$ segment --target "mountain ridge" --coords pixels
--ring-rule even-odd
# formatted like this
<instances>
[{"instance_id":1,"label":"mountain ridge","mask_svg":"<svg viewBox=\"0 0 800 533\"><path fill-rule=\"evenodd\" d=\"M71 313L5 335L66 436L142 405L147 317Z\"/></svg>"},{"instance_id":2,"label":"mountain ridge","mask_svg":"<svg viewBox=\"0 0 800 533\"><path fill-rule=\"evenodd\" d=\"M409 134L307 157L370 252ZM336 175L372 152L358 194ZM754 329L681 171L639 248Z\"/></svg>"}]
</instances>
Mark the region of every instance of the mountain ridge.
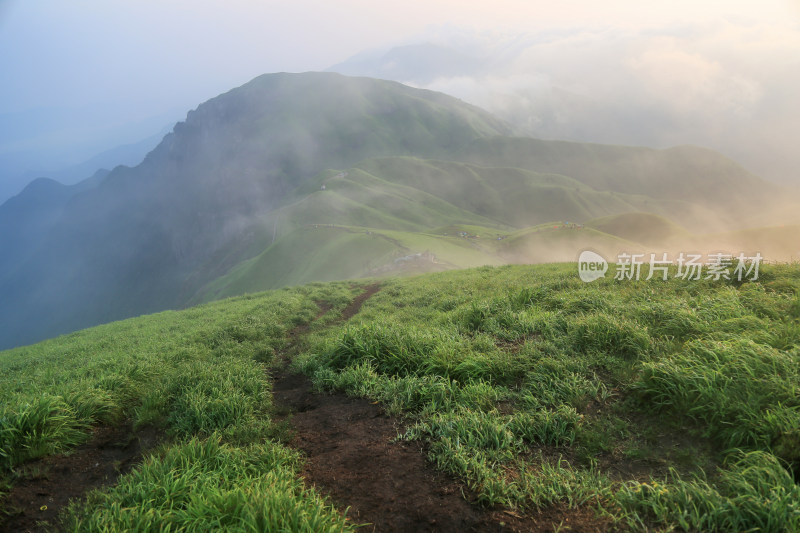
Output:
<instances>
[{"instance_id":1,"label":"mountain ridge","mask_svg":"<svg viewBox=\"0 0 800 533\"><path fill-rule=\"evenodd\" d=\"M553 221L581 223L597 217L642 211L662 215L683 226L704 226L698 212L718 217L759 201L771 187L716 153L694 149L654 149L548 141L515 137L511 128L486 112L450 96L392 82L327 73L279 74L263 75L197 106L135 167L118 167L91 187L65 198L59 216L44 223L0 272L0 346L10 346L100 323L228 295L221 287L259 290L280 284L412 270L449 268L525 260L525 256L497 244L517 230ZM327 236L302 229L310 224L341 226ZM575 241L573 233L537 235L548 248L554 238ZM698 178L707 175L708 182L698 195ZM441 227L451 227L459 235L435 233ZM720 183L732 190L714 194ZM307 268L312 260L320 261L318 268ZM413 258L431 258L425 265Z\"/></svg>"},{"instance_id":2,"label":"mountain ridge","mask_svg":"<svg viewBox=\"0 0 800 533\"><path fill-rule=\"evenodd\" d=\"M181 305L180 295L187 292L186 279L193 284L209 282L192 278L193 271L229 243L247 234L255 216L277 206L283 196L330 165L350 165L366 157L384 154L441 155L465 145L478 136L510 132L506 126L483 111L443 94L409 88L395 82L350 78L330 73L264 75L202 104L188 114L137 167L114 169L97 187L68 198L60 218L42 231L45 240L24 254L1 275L0 339L19 338L22 343L42 336L24 334L30 329L58 333L104 321ZM209 276L221 273L211 269Z\"/></svg>"}]
</instances>

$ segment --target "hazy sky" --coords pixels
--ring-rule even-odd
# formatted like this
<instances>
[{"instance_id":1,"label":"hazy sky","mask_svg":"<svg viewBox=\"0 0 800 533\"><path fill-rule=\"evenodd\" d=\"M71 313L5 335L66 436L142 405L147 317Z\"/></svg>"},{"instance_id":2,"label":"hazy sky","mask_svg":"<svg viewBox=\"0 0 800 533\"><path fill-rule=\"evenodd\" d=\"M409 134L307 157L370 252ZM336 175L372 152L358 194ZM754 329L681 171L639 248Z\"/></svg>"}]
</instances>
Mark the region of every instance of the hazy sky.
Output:
<instances>
[{"instance_id":1,"label":"hazy sky","mask_svg":"<svg viewBox=\"0 0 800 533\"><path fill-rule=\"evenodd\" d=\"M76 114L64 113L67 118L83 113L96 115L84 125L86 139L111 126L134 135L168 121L205 100L266 72L322 70L366 49L420 41L428 35L456 29L494 36L524 32L533 33L561 28L603 28L610 31L727 20L742 25L776 26L797 35L800 24L800 0L756 2L752 0L671 0L667 1L605 0L540 1L498 0L481 6L456 0L397 1L347 0L332 1L158 0L123 1L107 0L0 0L0 127L0 156L20 154L36 157L39 149L76 136L68 130L47 132L47 124L19 126L14 117L35 122L44 110L73 110ZM122 125L139 122L142 128L125 130ZM0 160L0 180L6 179Z\"/></svg>"},{"instance_id":2,"label":"hazy sky","mask_svg":"<svg viewBox=\"0 0 800 533\"><path fill-rule=\"evenodd\" d=\"M110 100L146 110L148 105L181 105L188 98L203 99L242 83L264 72L321 70L364 49L402 41L440 25L499 31L536 31L561 26L591 25L640 26L726 17L773 22L800 21L800 1L755 2L751 0L725 1L670 0L657 2L630 0L586 0L561 2L517 0L499 0L476 8L474 3L452 0L401 1L339 0L285 2L183 0L131 1L97 0L0 0L0 71L4 80L0 87L0 113L47 106L81 106Z\"/></svg>"}]
</instances>

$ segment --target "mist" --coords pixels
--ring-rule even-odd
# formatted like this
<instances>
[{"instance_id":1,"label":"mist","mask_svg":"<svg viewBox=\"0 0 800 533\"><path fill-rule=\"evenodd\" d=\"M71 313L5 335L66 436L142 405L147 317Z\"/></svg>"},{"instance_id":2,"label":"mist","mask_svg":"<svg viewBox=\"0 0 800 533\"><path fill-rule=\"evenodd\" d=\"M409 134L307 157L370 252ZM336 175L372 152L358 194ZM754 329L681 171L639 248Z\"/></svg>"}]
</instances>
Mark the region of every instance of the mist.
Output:
<instances>
[{"instance_id":1,"label":"mist","mask_svg":"<svg viewBox=\"0 0 800 533\"><path fill-rule=\"evenodd\" d=\"M637 5L621 0L562 4L503 0L490 7L458 5L447 0L388 7L350 0L331 5L317 0L306 0L288 5L234 1L221 5L173 0L124 6L87 0L69 5L56 1L28 2L10 0L0 7L0 48L11 52L0 57L4 80L0 92L0 202L21 190L31 179L45 175L72 184L81 178L66 170L122 145L136 144L168 128L199 103L266 72L298 72L327 69L391 79L452 94L490 110L518 126L519 133L546 138L665 147L691 143L719 150L761 176L784 183L798 183L797 157L792 145L792 128L800 119L797 99L800 50L800 10L791 1L753 5L712 0L701 4L683 1ZM404 58L403 46L432 43L437 49ZM117 163L131 164L145 155L145 150Z\"/></svg>"},{"instance_id":2,"label":"mist","mask_svg":"<svg viewBox=\"0 0 800 533\"><path fill-rule=\"evenodd\" d=\"M23 191L0 205L0 347L20 344L107 321L245 293L316 281L514 262L574 261L582 248L649 253L726 248L732 255L760 248L774 260L795 258L798 216L793 128L798 122L798 29L771 9L761 13L733 3L733 16L709 17L708 5L695 11L678 2L686 17L634 8L621 18L589 2L580 10L503 0L504 7L458 9L451 1L433 2L423 16L408 6L398 12L352 0L336 6L313 1L287 7L234 2L225 12L176 0L160 9L139 5L122 10L88 1L75 7L15 3L2 14L0 46L25 52L0 58L8 83L0 87L0 195ZM629 235L629 228L646 227L650 233Z\"/></svg>"},{"instance_id":3,"label":"mist","mask_svg":"<svg viewBox=\"0 0 800 533\"><path fill-rule=\"evenodd\" d=\"M800 185L800 155L794 146L800 115L800 33L797 26L781 26L720 19L714 22L654 25L642 29L605 26L556 29L534 33L471 32L453 28L421 35L418 41L388 50L361 55L330 68L343 73L384 77L423 88L445 92L488 110L516 126L519 134L541 138L658 147L691 144L716 149L762 177L781 183Z\"/></svg>"}]
</instances>

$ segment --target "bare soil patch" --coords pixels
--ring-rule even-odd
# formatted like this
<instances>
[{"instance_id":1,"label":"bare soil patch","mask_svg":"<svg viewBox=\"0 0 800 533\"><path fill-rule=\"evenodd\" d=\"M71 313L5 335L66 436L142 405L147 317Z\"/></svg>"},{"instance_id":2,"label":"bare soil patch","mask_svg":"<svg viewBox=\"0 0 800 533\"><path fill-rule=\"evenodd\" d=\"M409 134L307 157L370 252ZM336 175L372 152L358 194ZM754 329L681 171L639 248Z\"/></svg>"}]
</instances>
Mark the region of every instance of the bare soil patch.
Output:
<instances>
[{"instance_id":1,"label":"bare soil patch","mask_svg":"<svg viewBox=\"0 0 800 533\"><path fill-rule=\"evenodd\" d=\"M348 320L358 313L365 302L375 294L380 291L381 287L380 283L376 283L365 287L364 291L359 295L342 311L341 318L344 321Z\"/></svg>"},{"instance_id":2,"label":"bare soil patch","mask_svg":"<svg viewBox=\"0 0 800 533\"><path fill-rule=\"evenodd\" d=\"M497 509L486 509L469 502L473 497L462 485L448 476L437 472L428 464L421 444L394 440L399 430L398 421L387 416L379 405L364 399L350 398L343 394L314 394L310 380L303 375L289 374L280 377L274 384L274 397L277 405L291 413L289 422L294 433L291 445L304 452L306 459L303 475L307 482L329 497L341 509L348 509L347 515L356 523L368 524L363 531L390 532L465 532L469 531L548 532L560 525L563 531L598 533L611 531L610 521L599 518L591 508L572 509L552 507L530 515Z\"/></svg>"},{"instance_id":3,"label":"bare soil patch","mask_svg":"<svg viewBox=\"0 0 800 533\"><path fill-rule=\"evenodd\" d=\"M120 475L128 472L141 461L143 452L155 446L160 440L161 435L150 427L134 433L129 425L116 427L102 426L93 428L90 440L69 453L45 457L19 466L14 470L19 477L2 500L0 507L5 509L8 515L0 514L0 533L11 533L47 531L59 530L58 513L72 500L81 498L90 490L114 484Z\"/></svg>"},{"instance_id":4,"label":"bare soil patch","mask_svg":"<svg viewBox=\"0 0 800 533\"><path fill-rule=\"evenodd\" d=\"M591 509L569 509L553 508L528 516L502 509L486 509L470 503L472 496L455 480L434 470L426 461L423 446L419 443L396 441L400 422L386 415L381 406L368 400L349 397L343 394L319 394L314 392L310 380L302 375L289 373L286 369L278 371L273 388L275 403L281 412L289 414L288 421L293 433L291 445L307 455L303 475L308 483L327 496L357 524L366 524L364 531L389 532L466 532L470 531L549 532L561 523L564 531L595 533L609 531L607 522L597 518ZM352 319L367 299L380 290L380 285L370 285L342 313L342 320ZM291 342L296 343L306 328L293 332ZM290 345L285 353L293 351Z\"/></svg>"}]
</instances>

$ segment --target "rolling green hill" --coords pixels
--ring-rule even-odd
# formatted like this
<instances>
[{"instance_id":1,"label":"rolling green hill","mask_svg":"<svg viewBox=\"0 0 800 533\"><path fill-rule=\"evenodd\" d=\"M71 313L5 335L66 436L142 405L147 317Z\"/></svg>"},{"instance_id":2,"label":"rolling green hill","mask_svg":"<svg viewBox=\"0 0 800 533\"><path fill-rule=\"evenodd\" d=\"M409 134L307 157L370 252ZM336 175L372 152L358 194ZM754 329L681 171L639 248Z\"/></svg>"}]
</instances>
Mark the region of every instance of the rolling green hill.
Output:
<instances>
[{"instance_id":1,"label":"rolling green hill","mask_svg":"<svg viewBox=\"0 0 800 533\"><path fill-rule=\"evenodd\" d=\"M697 236L763 226L768 200L783 193L717 153L687 146L664 150L513 138L509 127L482 110L442 94L410 88L397 83L325 73L266 74L198 106L135 168L119 167L84 188L64 188L53 182L41 182L0 207L0 245L6 246L0 264L0 347L9 347L104 322L187 305L212 298L306 282L505 263L571 260L586 246L614 255L621 249L659 245L661 232L673 230L699 246L707 242L662 226L659 216ZM789 236L769 239L770 253L792 256L796 247ZM579 228L590 221L627 214L629 218L605 219L598 228ZM537 233L535 227L545 224L570 230ZM714 241L736 248L738 240L727 239ZM759 242L742 233L745 244ZM337 226L331 232L314 226Z\"/></svg>"},{"instance_id":2,"label":"rolling green hill","mask_svg":"<svg viewBox=\"0 0 800 533\"><path fill-rule=\"evenodd\" d=\"M511 166L546 173L558 173L570 176L593 188L600 190L639 195L666 200L689 201L713 210L712 220L719 216L721 207L737 210L722 221L727 224L747 225L747 217L756 215L783 190L755 176L733 161L711 150L690 146L682 146L663 150L559 141L548 141L526 138L495 137L475 140L464 159L486 166ZM696 221L708 223L697 212L688 225Z\"/></svg>"},{"instance_id":3,"label":"rolling green hill","mask_svg":"<svg viewBox=\"0 0 800 533\"><path fill-rule=\"evenodd\" d=\"M672 246L686 241L689 236L689 232L664 217L648 213L626 213L620 215L616 215L590 220L586 225L599 231L642 244L649 245Z\"/></svg>"},{"instance_id":4,"label":"rolling green hill","mask_svg":"<svg viewBox=\"0 0 800 533\"><path fill-rule=\"evenodd\" d=\"M102 322L186 304L188 296L247 257L258 236L258 220L286 202L290 193L328 168L346 168L366 158L387 155L414 155L434 158L462 150L476 137L509 133L509 128L483 111L444 94L410 88L394 82L345 77L334 73L267 74L206 102L190 112L136 168L117 167L95 187L70 197L57 217L40 226L0 276L0 346L10 346ZM6 210L15 202L8 201L0 211Z\"/></svg>"},{"instance_id":5,"label":"rolling green hill","mask_svg":"<svg viewBox=\"0 0 800 533\"><path fill-rule=\"evenodd\" d=\"M325 281L378 275L382 276L507 263L533 263L575 260L582 250L592 249L611 259L623 252L649 253L728 250L731 254L752 250L748 241L732 234L726 240L692 233L680 226L680 222L694 221L693 226L703 227L693 214L713 211L696 203L596 190L570 177L507 167L485 167L466 163L406 157L385 157L366 160L344 171L328 170L294 192L287 204L271 212L261 225L262 249L196 293L192 303L311 281ZM772 259L787 259L788 241L772 239L781 243L764 249ZM419 260L416 254L424 254L428 260Z\"/></svg>"},{"instance_id":6,"label":"rolling green hill","mask_svg":"<svg viewBox=\"0 0 800 533\"><path fill-rule=\"evenodd\" d=\"M457 499L463 512L435 526L456 531L468 515L484 529L500 529L499 521L523 530L547 530L576 522L591 530L796 531L800 526L800 396L800 268L796 265L763 265L758 281L669 280L580 282L574 263L548 265L487 267L380 281L320 283L272 291L116 322L0 353L0 530L10 530L38 519L72 532L216 529L231 531L354 531L359 524L374 522L374 507L386 512L384 493L369 494L376 487L393 495L389 523L415 516L415 495L434 491L439 506ZM90 468L114 468L112 450L128 450L145 435L157 435L161 445L131 456L131 469L89 495L78 490L75 503L65 509L41 484L63 478L82 489L92 485L74 469L91 457ZM345 469L333 471L349 490L335 493L319 476L332 469L329 451L347 448ZM412 460L424 471L408 491L399 486ZM364 444L380 423L390 426L377 452ZM298 405L281 403L290 384L304 383ZM332 403L347 412L341 419L312 416ZM325 435L324 446L300 453L300 443ZM379 476L374 471L399 453L405 459ZM364 431L357 441L347 440L351 426ZM360 238L337 227L324 232ZM448 474L446 485L433 472Z\"/></svg>"},{"instance_id":7,"label":"rolling green hill","mask_svg":"<svg viewBox=\"0 0 800 533\"><path fill-rule=\"evenodd\" d=\"M606 191L597 191L570 177L553 174L541 174L516 168L502 167L483 167L456 162L426 161L410 158L383 158L360 163L357 167L389 181L403 183L447 199L458 207L518 228L556 220L583 221L607 214L638 210L643 207L642 199L627 195L613 195ZM668 206L660 207L653 201L653 208L668 211Z\"/></svg>"}]
</instances>

